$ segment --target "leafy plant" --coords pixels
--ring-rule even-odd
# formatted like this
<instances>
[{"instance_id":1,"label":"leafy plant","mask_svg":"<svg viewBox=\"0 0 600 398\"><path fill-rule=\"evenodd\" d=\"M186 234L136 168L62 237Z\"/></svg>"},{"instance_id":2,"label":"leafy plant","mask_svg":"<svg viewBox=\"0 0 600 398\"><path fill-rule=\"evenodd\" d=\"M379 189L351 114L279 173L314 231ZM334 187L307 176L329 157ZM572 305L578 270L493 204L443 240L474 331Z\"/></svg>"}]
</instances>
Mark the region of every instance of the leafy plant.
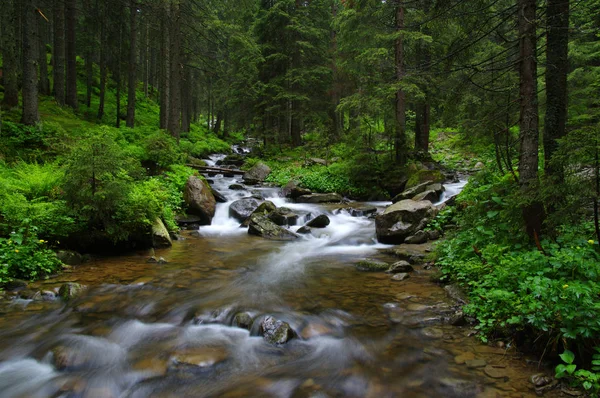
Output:
<instances>
[{"instance_id":1,"label":"leafy plant","mask_svg":"<svg viewBox=\"0 0 600 398\"><path fill-rule=\"evenodd\" d=\"M557 365L555 369L555 374L556 378L568 378L571 380L572 384L578 387L582 387L593 394L593 396L597 396L600 391L600 347L595 347L596 354L593 354L591 370L581 369L577 369L577 365L574 363L575 359L575 355L571 350L566 350L559 356L564 363Z\"/></svg>"}]
</instances>

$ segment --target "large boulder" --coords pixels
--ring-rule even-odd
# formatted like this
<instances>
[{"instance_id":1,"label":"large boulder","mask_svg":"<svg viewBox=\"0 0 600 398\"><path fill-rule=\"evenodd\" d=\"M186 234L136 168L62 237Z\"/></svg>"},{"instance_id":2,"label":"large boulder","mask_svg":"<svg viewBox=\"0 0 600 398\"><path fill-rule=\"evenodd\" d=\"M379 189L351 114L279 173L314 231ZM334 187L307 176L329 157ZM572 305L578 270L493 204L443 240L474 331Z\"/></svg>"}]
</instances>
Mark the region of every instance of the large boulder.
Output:
<instances>
[{"instance_id":1,"label":"large boulder","mask_svg":"<svg viewBox=\"0 0 600 398\"><path fill-rule=\"evenodd\" d=\"M393 244L398 244L403 243L406 238L412 235L416 232L424 228L427 223L436 213L435 208L430 201L415 201L408 199L396 203L390 206L382 213L376 216L376 232L378 241L382 243Z\"/></svg>"},{"instance_id":2,"label":"large boulder","mask_svg":"<svg viewBox=\"0 0 600 398\"><path fill-rule=\"evenodd\" d=\"M393 203L396 203L402 200L410 199L414 197L414 196L423 192L427 189L428 186L432 184L431 180L426 182L422 183L410 188L406 189L402 192L394 197L392 200Z\"/></svg>"},{"instance_id":3,"label":"large boulder","mask_svg":"<svg viewBox=\"0 0 600 398\"><path fill-rule=\"evenodd\" d=\"M294 213L291 209L285 207L281 207L271 212L268 216L269 219L279 226L284 226L295 225L299 217L298 214Z\"/></svg>"},{"instance_id":4,"label":"large boulder","mask_svg":"<svg viewBox=\"0 0 600 398\"><path fill-rule=\"evenodd\" d=\"M301 203L338 203L343 200L342 196L336 193L314 193L316 194L304 195L300 196L296 198L296 202Z\"/></svg>"},{"instance_id":5,"label":"large boulder","mask_svg":"<svg viewBox=\"0 0 600 398\"><path fill-rule=\"evenodd\" d=\"M426 200L431 202L434 203L438 201L440 196L435 191L431 190L427 190L416 195L412 198L412 200L417 201Z\"/></svg>"},{"instance_id":6,"label":"large boulder","mask_svg":"<svg viewBox=\"0 0 600 398\"><path fill-rule=\"evenodd\" d=\"M330 224L330 220L328 216L324 214L320 214L320 215L313 219L307 222L305 226L313 228L324 228L326 227Z\"/></svg>"},{"instance_id":7,"label":"large boulder","mask_svg":"<svg viewBox=\"0 0 600 398\"><path fill-rule=\"evenodd\" d=\"M251 197L247 198L243 198L235 201L230 205L229 210L229 216L234 218L241 222L247 219L260 205L260 201L254 198Z\"/></svg>"},{"instance_id":8,"label":"large boulder","mask_svg":"<svg viewBox=\"0 0 600 398\"><path fill-rule=\"evenodd\" d=\"M157 248L161 248L168 247L172 246L172 241L168 231L161 219L157 218L154 222L152 226L152 243L153 247Z\"/></svg>"},{"instance_id":9,"label":"large boulder","mask_svg":"<svg viewBox=\"0 0 600 398\"><path fill-rule=\"evenodd\" d=\"M264 181L266 177L270 174L271 170L269 166L261 162L258 162L249 170L243 175L243 179L245 184L251 185L255 185Z\"/></svg>"},{"instance_id":10,"label":"large boulder","mask_svg":"<svg viewBox=\"0 0 600 398\"><path fill-rule=\"evenodd\" d=\"M190 176L186 183L183 194L184 200L188 207L187 213L200 217L200 225L210 225L215 213L216 201L209 185L203 180L195 176Z\"/></svg>"},{"instance_id":11,"label":"large boulder","mask_svg":"<svg viewBox=\"0 0 600 398\"><path fill-rule=\"evenodd\" d=\"M279 226L269 219L268 216L256 214L251 214L248 230L248 234L253 235L260 236L267 239L286 241L298 239L300 237L293 232Z\"/></svg>"},{"instance_id":12,"label":"large boulder","mask_svg":"<svg viewBox=\"0 0 600 398\"><path fill-rule=\"evenodd\" d=\"M289 197L294 199L300 196L313 194L310 190L302 187L300 187L300 182L296 180L291 180L282 188L282 192L285 197Z\"/></svg>"}]
</instances>

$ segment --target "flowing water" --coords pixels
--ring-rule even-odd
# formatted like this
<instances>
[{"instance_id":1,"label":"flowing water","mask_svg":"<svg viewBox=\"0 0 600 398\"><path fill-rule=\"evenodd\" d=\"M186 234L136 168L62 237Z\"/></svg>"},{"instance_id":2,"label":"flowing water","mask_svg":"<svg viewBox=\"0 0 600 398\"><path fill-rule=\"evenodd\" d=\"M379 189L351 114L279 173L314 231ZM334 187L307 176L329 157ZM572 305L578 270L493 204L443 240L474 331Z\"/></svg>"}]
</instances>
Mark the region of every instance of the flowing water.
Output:
<instances>
[{"instance_id":1,"label":"flowing water","mask_svg":"<svg viewBox=\"0 0 600 398\"><path fill-rule=\"evenodd\" d=\"M273 188L261 188L253 192L299 213L302 221L325 212L331 218L331 225L293 242L275 242L248 235L227 213L230 202L251 193L227 188L236 179L213 176L213 186L227 197L228 203L218 204L213 224L188 233L171 248L156 251L168 264L147 263L148 251L119 257L98 258L34 286L36 290L51 290L66 282L77 282L89 287L77 298L66 304L59 300L3 300L0 309L0 397L458 397L533 396L526 378L537 371L512 349L484 346L471 337L471 328L448 325L445 321L453 312L452 303L445 295L443 289L429 281L432 271L419 264L409 279L398 283L384 273L363 273L354 268L357 261L368 257L392 262L397 260L375 241L373 218L352 216L339 205L312 205L288 203ZM267 314L289 323L298 335L282 346L269 345L258 333L258 324ZM235 326L238 313L246 313L255 320L249 330ZM405 246L406 250L427 254L430 246ZM468 366L463 362L476 359L485 360L487 367ZM370 203L382 209L388 203Z\"/></svg>"}]
</instances>

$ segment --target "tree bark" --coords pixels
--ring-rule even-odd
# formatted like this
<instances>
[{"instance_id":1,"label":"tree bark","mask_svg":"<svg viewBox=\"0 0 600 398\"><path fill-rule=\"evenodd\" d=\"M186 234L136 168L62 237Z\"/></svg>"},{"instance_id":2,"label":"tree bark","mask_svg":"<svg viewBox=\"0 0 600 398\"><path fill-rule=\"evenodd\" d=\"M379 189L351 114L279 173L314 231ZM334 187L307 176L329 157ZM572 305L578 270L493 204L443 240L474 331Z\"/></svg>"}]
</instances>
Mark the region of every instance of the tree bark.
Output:
<instances>
[{"instance_id":1,"label":"tree bark","mask_svg":"<svg viewBox=\"0 0 600 398\"><path fill-rule=\"evenodd\" d=\"M425 96L424 100L419 102L417 106L417 120L418 122L415 129L415 150L426 155L428 154L430 130L430 101L429 88L425 85L422 89ZM417 49L418 53L418 60L423 64L422 68L427 80L431 59L430 44L422 41L418 45ZM423 0L423 12L426 18L428 19L431 5L430 0ZM430 31L426 23L422 30L423 33L429 35Z\"/></svg>"},{"instance_id":2,"label":"tree bark","mask_svg":"<svg viewBox=\"0 0 600 398\"><path fill-rule=\"evenodd\" d=\"M118 129L120 127L121 115L121 94L122 80L121 82L122 68L122 24L119 27L119 40L117 62L115 77L116 85L116 118L115 125Z\"/></svg>"},{"instance_id":3,"label":"tree bark","mask_svg":"<svg viewBox=\"0 0 600 398\"><path fill-rule=\"evenodd\" d=\"M179 140L181 129L181 83L182 77L181 54L180 31L180 15L179 0L172 0L171 5L171 33L170 37L171 47L171 53L170 76L169 104L170 112L169 110L168 130L172 136Z\"/></svg>"},{"instance_id":4,"label":"tree bark","mask_svg":"<svg viewBox=\"0 0 600 398\"><path fill-rule=\"evenodd\" d=\"M106 91L107 71L107 56L106 29L105 25L106 21L106 7L107 6L103 5L101 17L100 32L100 61L99 65L100 73L99 101L97 117L98 120L101 121L104 115L105 95Z\"/></svg>"},{"instance_id":5,"label":"tree bark","mask_svg":"<svg viewBox=\"0 0 600 398\"><path fill-rule=\"evenodd\" d=\"M3 72L4 94L2 105L8 108L12 108L18 106L19 102L18 91L18 83L19 57L17 47L18 40L17 29L19 17L17 11L15 0L5 0L2 5L0 39L3 61Z\"/></svg>"},{"instance_id":6,"label":"tree bark","mask_svg":"<svg viewBox=\"0 0 600 398\"><path fill-rule=\"evenodd\" d=\"M520 187L524 198L532 197L537 188L538 178L538 169L539 125L537 90L536 32L536 0L518 0L518 19L520 59L519 64L520 86L520 118L519 122L520 132L519 174ZM522 209L528 235L532 238L539 238L543 216L543 209L540 203L535 200L531 200Z\"/></svg>"},{"instance_id":7,"label":"tree bark","mask_svg":"<svg viewBox=\"0 0 600 398\"><path fill-rule=\"evenodd\" d=\"M557 177L561 181L562 179L560 167L558 167L551 162L554 153L558 145L557 140L565 136L567 116L567 78L569 66L568 55L569 20L569 0L548 0L546 9L547 27L547 34L546 73L545 77L546 85L546 103L545 128L543 137L544 151L544 166L547 176Z\"/></svg>"},{"instance_id":8,"label":"tree bark","mask_svg":"<svg viewBox=\"0 0 600 398\"><path fill-rule=\"evenodd\" d=\"M66 104L74 109L78 109L77 88L76 53L76 0L65 0L65 11L66 53Z\"/></svg>"},{"instance_id":9,"label":"tree bark","mask_svg":"<svg viewBox=\"0 0 600 398\"><path fill-rule=\"evenodd\" d=\"M38 58L39 60L38 46L39 42L38 33L37 10L33 0L27 0L23 5L24 20L23 39L23 70L22 95L23 99L22 116L21 122L26 125L34 125L39 122L38 101Z\"/></svg>"},{"instance_id":10,"label":"tree bark","mask_svg":"<svg viewBox=\"0 0 600 398\"><path fill-rule=\"evenodd\" d=\"M395 162L401 166L406 164L406 139L405 135L406 119L406 100L404 91L400 88L396 91L395 106L395 135L394 139L395 155ZM395 17L396 31L400 34L395 43L395 58L396 78L398 83L402 82L404 78L404 47L403 38L401 33L404 29L404 2L399 0L396 9Z\"/></svg>"},{"instance_id":11,"label":"tree bark","mask_svg":"<svg viewBox=\"0 0 600 398\"><path fill-rule=\"evenodd\" d=\"M127 109L126 126L132 128L134 127L135 121L135 107L136 97L137 75L137 31L136 27L137 5L135 0L130 0L130 47L128 71L128 100Z\"/></svg>"},{"instance_id":12,"label":"tree bark","mask_svg":"<svg viewBox=\"0 0 600 398\"><path fill-rule=\"evenodd\" d=\"M54 18L54 36L53 41L54 45L53 52L53 77L54 83L53 87L55 99L59 105L65 105L65 7L64 0L54 0L54 6L53 10Z\"/></svg>"},{"instance_id":13,"label":"tree bark","mask_svg":"<svg viewBox=\"0 0 600 398\"><path fill-rule=\"evenodd\" d=\"M39 43L38 47L39 59L39 93L42 95L50 95L50 86L48 72L47 47L46 49L47 40L48 22L39 15L36 17L38 24L38 29ZM41 8L46 3L39 3L37 8Z\"/></svg>"},{"instance_id":14,"label":"tree bark","mask_svg":"<svg viewBox=\"0 0 600 398\"><path fill-rule=\"evenodd\" d=\"M169 37L169 30L167 18L164 17L160 19L161 36L160 51L160 77L159 81L160 101L159 127L166 130L168 126L169 104L169 70L170 60ZM166 9L165 12L168 16L168 12Z\"/></svg>"}]
</instances>

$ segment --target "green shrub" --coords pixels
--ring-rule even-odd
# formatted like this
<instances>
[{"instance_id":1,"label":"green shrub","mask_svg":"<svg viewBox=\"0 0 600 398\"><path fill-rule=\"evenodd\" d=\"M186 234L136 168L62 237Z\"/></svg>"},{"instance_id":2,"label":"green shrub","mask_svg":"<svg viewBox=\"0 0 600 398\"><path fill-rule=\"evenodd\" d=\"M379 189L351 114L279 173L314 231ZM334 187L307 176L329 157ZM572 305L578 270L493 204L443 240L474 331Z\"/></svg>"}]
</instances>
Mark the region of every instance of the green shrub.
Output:
<instances>
[{"instance_id":1,"label":"green shrub","mask_svg":"<svg viewBox=\"0 0 600 398\"><path fill-rule=\"evenodd\" d=\"M0 238L0 283L7 282L14 278L33 280L41 278L54 272L60 269L62 264L53 251L47 248L47 242L38 238L34 227L23 227L18 230L12 232L8 238Z\"/></svg>"},{"instance_id":2,"label":"green shrub","mask_svg":"<svg viewBox=\"0 0 600 398\"><path fill-rule=\"evenodd\" d=\"M165 132L160 131L145 138L143 142L145 153L143 160L149 161L155 164L160 169L164 169L170 165L179 163L183 161L183 154L177 144L176 140Z\"/></svg>"}]
</instances>

